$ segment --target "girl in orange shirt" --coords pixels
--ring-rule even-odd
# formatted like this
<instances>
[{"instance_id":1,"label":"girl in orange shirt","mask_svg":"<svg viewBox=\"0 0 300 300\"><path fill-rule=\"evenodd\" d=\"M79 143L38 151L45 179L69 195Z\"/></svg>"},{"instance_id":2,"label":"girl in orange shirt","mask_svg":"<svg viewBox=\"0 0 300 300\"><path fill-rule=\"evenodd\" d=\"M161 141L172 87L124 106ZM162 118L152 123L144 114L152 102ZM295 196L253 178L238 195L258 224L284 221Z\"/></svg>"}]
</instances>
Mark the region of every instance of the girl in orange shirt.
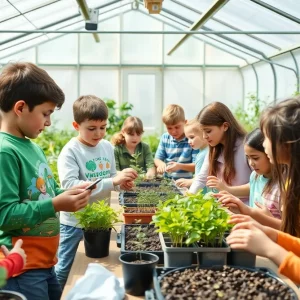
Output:
<instances>
[{"instance_id":1,"label":"girl in orange shirt","mask_svg":"<svg viewBox=\"0 0 300 300\"><path fill-rule=\"evenodd\" d=\"M299 181L300 177L300 97L291 99L288 99L265 111L262 116L260 125L265 137L264 144L265 151L275 169L275 176L277 176L281 194L282 216L281 229L284 233L263 226L252 220L249 224L249 217L238 215L232 217L231 223L242 223L236 225L227 240L233 249L245 249L259 255L268 257L276 263L279 267L279 272L290 278L300 284L300 185Z\"/></svg>"}]
</instances>

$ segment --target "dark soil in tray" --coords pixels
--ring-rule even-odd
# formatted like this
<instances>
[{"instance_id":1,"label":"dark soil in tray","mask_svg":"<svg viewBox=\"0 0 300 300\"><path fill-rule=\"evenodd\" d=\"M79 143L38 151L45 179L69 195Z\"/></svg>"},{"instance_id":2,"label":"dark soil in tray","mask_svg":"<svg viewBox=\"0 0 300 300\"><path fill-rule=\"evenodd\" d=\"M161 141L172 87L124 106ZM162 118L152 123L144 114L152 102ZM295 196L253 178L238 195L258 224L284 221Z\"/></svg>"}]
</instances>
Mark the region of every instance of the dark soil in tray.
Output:
<instances>
[{"instance_id":1,"label":"dark soil in tray","mask_svg":"<svg viewBox=\"0 0 300 300\"><path fill-rule=\"evenodd\" d=\"M125 208L124 212L127 213L155 213L156 209L152 207L125 207Z\"/></svg>"},{"instance_id":2,"label":"dark soil in tray","mask_svg":"<svg viewBox=\"0 0 300 300\"><path fill-rule=\"evenodd\" d=\"M182 272L178 271L169 274L162 278L161 285L161 291L166 300L177 299L221 299L223 300L228 299L232 300L247 299L265 300L280 299L294 299L290 288L274 279L267 276L260 272L252 272L242 269L236 269L225 266L220 270L198 269L187 269Z\"/></svg>"},{"instance_id":3,"label":"dark soil in tray","mask_svg":"<svg viewBox=\"0 0 300 300\"><path fill-rule=\"evenodd\" d=\"M137 197L131 197L129 196L127 197L128 196L124 197L124 203L137 203Z\"/></svg>"},{"instance_id":4,"label":"dark soil in tray","mask_svg":"<svg viewBox=\"0 0 300 300\"><path fill-rule=\"evenodd\" d=\"M159 238L159 236L157 232L155 232L156 229L152 226L144 226L146 227L142 227L142 232L144 232L146 236L143 242L143 251L162 251L161 244ZM136 243L137 239L136 237L137 233L137 226L126 226L125 229L125 250L130 251L140 251L140 246Z\"/></svg>"}]
</instances>

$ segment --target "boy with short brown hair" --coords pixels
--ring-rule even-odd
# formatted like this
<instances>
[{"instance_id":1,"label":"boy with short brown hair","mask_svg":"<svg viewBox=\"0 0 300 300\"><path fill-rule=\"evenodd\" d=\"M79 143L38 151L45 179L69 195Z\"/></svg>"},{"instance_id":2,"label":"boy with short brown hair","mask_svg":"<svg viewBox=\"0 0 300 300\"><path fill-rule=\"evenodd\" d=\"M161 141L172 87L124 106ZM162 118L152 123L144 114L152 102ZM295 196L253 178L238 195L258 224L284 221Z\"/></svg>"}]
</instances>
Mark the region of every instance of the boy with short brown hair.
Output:
<instances>
[{"instance_id":1,"label":"boy with short brown hair","mask_svg":"<svg viewBox=\"0 0 300 300\"><path fill-rule=\"evenodd\" d=\"M181 106L175 104L171 104L164 109L162 119L166 127L168 132L163 134L156 152L154 161L157 168L157 173L163 173L166 177L174 179L185 178L192 178L195 167L194 160L199 151L200 150L192 150L184 133L184 126L186 122L184 110Z\"/></svg>"},{"instance_id":2,"label":"boy with short brown hair","mask_svg":"<svg viewBox=\"0 0 300 300\"><path fill-rule=\"evenodd\" d=\"M44 154L41 148L30 140L35 138L47 127L51 125L50 115L54 112L55 108L60 108L64 102L64 94L47 72L31 63L12 63L5 67L0 75L0 108L2 116L0 138L0 163L3 170L0 174L0 244L12 250L18 239L22 238L24 250L27 254L27 262L21 274L8 280L4 289L20 292L25 295L27 299L34 300L48 299L59 300L62 292L53 268L57 261L56 255L59 239L59 221L57 212L62 211L74 212L84 207L87 203L91 193L83 189L89 184L83 184L66 191L61 190L55 181ZM39 200L39 196L43 193L36 186L38 178L42 178L45 184L42 190L50 196Z\"/></svg>"}]
</instances>

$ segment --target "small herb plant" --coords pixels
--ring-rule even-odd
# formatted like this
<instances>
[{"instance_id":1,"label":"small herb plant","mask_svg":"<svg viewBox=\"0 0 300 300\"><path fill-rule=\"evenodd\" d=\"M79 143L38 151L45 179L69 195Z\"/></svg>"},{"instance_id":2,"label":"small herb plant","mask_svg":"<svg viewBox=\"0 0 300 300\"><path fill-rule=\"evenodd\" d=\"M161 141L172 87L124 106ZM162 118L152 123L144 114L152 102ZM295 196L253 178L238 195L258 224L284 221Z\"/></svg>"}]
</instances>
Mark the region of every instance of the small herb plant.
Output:
<instances>
[{"instance_id":1,"label":"small herb plant","mask_svg":"<svg viewBox=\"0 0 300 300\"><path fill-rule=\"evenodd\" d=\"M137 226L135 229L136 237L136 241L134 241L134 243L136 246L138 253L137 251L137 255L141 261L142 259L141 252L145 250L145 243L146 235L144 231L142 226ZM142 220L138 220L136 221L140 221L136 223L140 223L141 221Z\"/></svg>"},{"instance_id":2,"label":"small herb plant","mask_svg":"<svg viewBox=\"0 0 300 300\"><path fill-rule=\"evenodd\" d=\"M116 211L107 204L104 199L100 201L91 204L87 204L85 208L81 210L74 213L74 215L78 220L78 224L80 224L84 230L89 231L106 231L112 228L116 231L114 227L118 222L123 222L117 217L121 211Z\"/></svg>"},{"instance_id":3,"label":"small herb plant","mask_svg":"<svg viewBox=\"0 0 300 300\"><path fill-rule=\"evenodd\" d=\"M229 230L230 226L228 223L229 215L212 196L208 194L204 195L201 192L195 195L188 195L184 197L179 197L162 202L158 206L158 208L153 218L152 224L158 227L158 232L166 233L170 236L173 247L180 247L197 242L206 247L217 246L221 246L225 232Z\"/></svg>"},{"instance_id":4,"label":"small herb plant","mask_svg":"<svg viewBox=\"0 0 300 300\"><path fill-rule=\"evenodd\" d=\"M137 205L140 207L146 206L148 207L152 207L157 205L161 199L161 197L159 193L155 192L150 190L151 191L143 191L138 193L137 198Z\"/></svg>"},{"instance_id":5,"label":"small herb plant","mask_svg":"<svg viewBox=\"0 0 300 300\"><path fill-rule=\"evenodd\" d=\"M139 166L138 162L139 156L140 158L141 153L135 153L131 156L134 158L130 160L131 164L130 167L137 171L138 175L139 176L135 179L135 183L138 184L142 182L145 178L146 172Z\"/></svg>"}]
</instances>

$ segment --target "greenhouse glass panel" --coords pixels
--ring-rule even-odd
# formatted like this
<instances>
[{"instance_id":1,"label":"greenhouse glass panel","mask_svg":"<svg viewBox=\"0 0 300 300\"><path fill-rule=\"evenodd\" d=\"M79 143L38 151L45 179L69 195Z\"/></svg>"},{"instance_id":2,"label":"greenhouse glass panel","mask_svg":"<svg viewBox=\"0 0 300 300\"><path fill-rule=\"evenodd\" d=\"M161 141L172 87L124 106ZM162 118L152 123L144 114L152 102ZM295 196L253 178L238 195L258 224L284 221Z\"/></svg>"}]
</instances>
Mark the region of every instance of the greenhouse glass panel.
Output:
<instances>
[{"instance_id":1,"label":"greenhouse glass panel","mask_svg":"<svg viewBox=\"0 0 300 300\"><path fill-rule=\"evenodd\" d=\"M220 10L215 15L215 17L231 25L238 26L241 30L268 31L288 31L299 30L299 24L296 23L273 12L247 0L231 0ZM260 34L259 37L267 41L280 46L283 48L290 46L295 43L299 42L299 35L266 35Z\"/></svg>"},{"instance_id":2,"label":"greenhouse glass panel","mask_svg":"<svg viewBox=\"0 0 300 300\"><path fill-rule=\"evenodd\" d=\"M114 99L118 104L119 100L119 71L116 69L107 69L103 68L101 69L97 67L80 67L80 95L89 95L87 94L95 95L103 99Z\"/></svg>"},{"instance_id":3,"label":"greenhouse glass panel","mask_svg":"<svg viewBox=\"0 0 300 300\"><path fill-rule=\"evenodd\" d=\"M40 28L52 23L58 22L68 17L73 16L79 13L78 10L78 6L76 1L68 0L63 0L65 1L61 1L53 3L53 4L28 13L26 13L26 17L38 28Z\"/></svg>"},{"instance_id":4,"label":"greenhouse glass panel","mask_svg":"<svg viewBox=\"0 0 300 300\"><path fill-rule=\"evenodd\" d=\"M233 65L240 65L244 63L244 60L243 60L225 52L214 47L209 45L206 45L206 49L205 54L206 52L206 57L205 64L218 65L226 64L228 65L232 64Z\"/></svg>"},{"instance_id":5,"label":"greenhouse glass panel","mask_svg":"<svg viewBox=\"0 0 300 300\"><path fill-rule=\"evenodd\" d=\"M0 62L1 64L5 64L11 61L25 61L29 62L36 63L36 48L30 48L32 49L25 50L4 58L0 58Z\"/></svg>"},{"instance_id":6,"label":"greenhouse glass panel","mask_svg":"<svg viewBox=\"0 0 300 300\"><path fill-rule=\"evenodd\" d=\"M277 76L277 99L285 99L283 98L291 97L296 92L297 88L297 81L295 73L293 71L277 66L275 66L275 68ZM285 66L295 69L295 65L290 53L285 53L287 54L281 55L272 59L273 61Z\"/></svg>"},{"instance_id":7,"label":"greenhouse glass panel","mask_svg":"<svg viewBox=\"0 0 300 300\"><path fill-rule=\"evenodd\" d=\"M257 87L257 83L255 74L253 68L250 66L248 66L241 69L241 70L244 80L244 97L245 95L244 107L247 107L248 102L247 101L250 95L256 95Z\"/></svg>"},{"instance_id":8,"label":"greenhouse glass panel","mask_svg":"<svg viewBox=\"0 0 300 300\"><path fill-rule=\"evenodd\" d=\"M193 38L190 38L170 55L167 55L168 50L171 49L182 36L183 35L174 35L168 34L164 36L164 63L167 64L204 64L203 55L203 42L200 41ZM167 25L164 25L164 31L172 31L175 29Z\"/></svg>"},{"instance_id":9,"label":"greenhouse glass panel","mask_svg":"<svg viewBox=\"0 0 300 300\"><path fill-rule=\"evenodd\" d=\"M93 36L87 34L79 35L80 41L80 64L118 64L120 61L120 43L120 35L116 34L112 35L104 34L103 35L99 34L100 38L100 43L96 43ZM98 29L100 26L101 30L120 30L120 17L116 17L100 23L99 22Z\"/></svg>"},{"instance_id":10,"label":"greenhouse glass panel","mask_svg":"<svg viewBox=\"0 0 300 300\"><path fill-rule=\"evenodd\" d=\"M31 24L22 16L18 16L11 19L10 20L1 22L0 25L1 30L12 30L10 29L19 30L33 30L36 28ZM1 33L1 44L12 38L22 35L21 33Z\"/></svg>"},{"instance_id":11,"label":"greenhouse glass panel","mask_svg":"<svg viewBox=\"0 0 300 300\"><path fill-rule=\"evenodd\" d=\"M53 0L24 0L10 0L10 3L16 7L21 13L25 13L31 10L33 10L41 8L44 6L52 5L50 4L57 1Z\"/></svg>"},{"instance_id":12,"label":"greenhouse glass panel","mask_svg":"<svg viewBox=\"0 0 300 300\"><path fill-rule=\"evenodd\" d=\"M0 57L5 57L29 48L36 45L46 41L48 40L46 36L45 35L37 34L31 34L29 41L28 39L29 37L26 37L18 39L18 41L14 41L10 43L4 44L0 49ZM20 44L19 42L20 39Z\"/></svg>"},{"instance_id":13,"label":"greenhouse glass panel","mask_svg":"<svg viewBox=\"0 0 300 300\"><path fill-rule=\"evenodd\" d=\"M48 67L42 66L54 80L63 91L65 95L65 101L61 109L55 111L53 115L51 115L51 120L54 126L60 129L65 128L72 129L73 116L72 109L73 103L77 98L77 71L75 67L72 68L68 67Z\"/></svg>"},{"instance_id":14,"label":"greenhouse glass panel","mask_svg":"<svg viewBox=\"0 0 300 300\"><path fill-rule=\"evenodd\" d=\"M0 12L1 10L0 18L0 22L2 22L4 20L11 18L20 14L18 11L5 0L1 0L0 3ZM2 24L1 27L2 29Z\"/></svg>"},{"instance_id":15,"label":"greenhouse glass panel","mask_svg":"<svg viewBox=\"0 0 300 300\"><path fill-rule=\"evenodd\" d=\"M77 64L78 58L78 34L68 34L43 44L43 45L38 46L38 63L45 64Z\"/></svg>"},{"instance_id":16,"label":"greenhouse glass panel","mask_svg":"<svg viewBox=\"0 0 300 300\"><path fill-rule=\"evenodd\" d=\"M147 35L139 34L124 34L121 36L122 58L122 63L131 64L162 64L162 35L156 34L145 34ZM136 11L132 11L123 15L123 31L130 30L153 31L161 31L163 28L163 24Z\"/></svg>"},{"instance_id":17,"label":"greenhouse glass panel","mask_svg":"<svg viewBox=\"0 0 300 300\"><path fill-rule=\"evenodd\" d=\"M174 104L175 103L184 107L186 119L191 119L195 117L198 112L202 109L203 105L203 94L204 90L203 85L203 75L202 70L190 70L182 69L166 68L164 75L164 107L170 104Z\"/></svg>"},{"instance_id":18,"label":"greenhouse glass panel","mask_svg":"<svg viewBox=\"0 0 300 300\"><path fill-rule=\"evenodd\" d=\"M243 92L243 78L238 70L226 69L211 69L207 68L205 72L205 105L215 101L219 101L225 104L231 108L235 107L240 103L242 103L244 97Z\"/></svg>"},{"instance_id":19,"label":"greenhouse glass panel","mask_svg":"<svg viewBox=\"0 0 300 300\"><path fill-rule=\"evenodd\" d=\"M266 3L289 14L298 18L300 18L300 1L296 0L286 0L282 1L274 0L263 0L262 2Z\"/></svg>"},{"instance_id":20,"label":"greenhouse glass panel","mask_svg":"<svg viewBox=\"0 0 300 300\"><path fill-rule=\"evenodd\" d=\"M261 62L254 65L258 75L259 85L259 99L266 102L267 103L273 103L274 99L274 78L271 67L270 65L263 62Z\"/></svg>"},{"instance_id":21,"label":"greenhouse glass panel","mask_svg":"<svg viewBox=\"0 0 300 300\"><path fill-rule=\"evenodd\" d=\"M130 71L126 72L126 70L123 74L124 82L124 100L132 104L133 104L133 109L131 114L137 116L142 120L145 130L154 132L158 129L158 125L160 122L160 114L161 110L159 105L161 96L160 81L160 75L155 72L151 73L151 71L146 73L141 72L137 72L130 74Z\"/></svg>"}]
</instances>

